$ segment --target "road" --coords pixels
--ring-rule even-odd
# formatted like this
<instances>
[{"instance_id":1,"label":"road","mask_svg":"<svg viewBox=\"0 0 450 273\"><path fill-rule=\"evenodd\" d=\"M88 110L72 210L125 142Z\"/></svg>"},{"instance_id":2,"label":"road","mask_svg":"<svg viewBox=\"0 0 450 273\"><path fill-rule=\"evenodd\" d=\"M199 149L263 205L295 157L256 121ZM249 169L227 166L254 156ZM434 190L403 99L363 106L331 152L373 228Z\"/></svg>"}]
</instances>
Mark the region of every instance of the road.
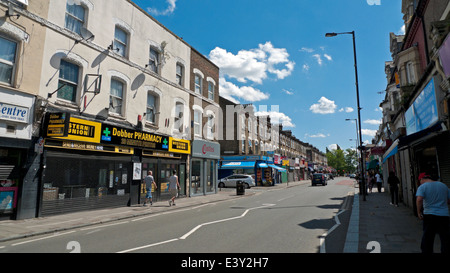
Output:
<instances>
[{"instance_id":1,"label":"road","mask_svg":"<svg viewBox=\"0 0 450 273\"><path fill-rule=\"evenodd\" d=\"M337 178L328 182L327 186L312 186L308 183L293 187L274 190L260 189L249 189L256 194L241 198L174 210L166 213L153 214L107 224L69 230L54 234L9 241L0 246L0 253L66 253L71 252L94 253L316 253L320 252L341 253L344 246L352 199L348 194L354 191L353 181L346 178Z\"/></svg>"}]
</instances>

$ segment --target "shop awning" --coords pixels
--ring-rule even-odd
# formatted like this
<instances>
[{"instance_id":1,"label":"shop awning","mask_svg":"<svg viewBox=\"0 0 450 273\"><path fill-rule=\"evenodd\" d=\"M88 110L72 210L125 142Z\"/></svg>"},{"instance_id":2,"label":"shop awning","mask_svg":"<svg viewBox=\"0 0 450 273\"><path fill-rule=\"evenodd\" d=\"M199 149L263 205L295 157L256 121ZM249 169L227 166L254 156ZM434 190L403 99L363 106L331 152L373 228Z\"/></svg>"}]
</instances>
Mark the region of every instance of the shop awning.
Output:
<instances>
[{"instance_id":1,"label":"shop awning","mask_svg":"<svg viewBox=\"0 0 450 273\"><path fill-rule=\"evenodd\" d=\"M277 170L282 172L286 172L286 169L280 167L275 165L269 164L268 166L272 168L277 169Z\"/></svg>"},{"instance_id":2,"label":"shop awning","mask_svg":"<svg viewBox=\"0 0 450 273\"><path fill-rule=\"evenodd\" d=\"M388 158L394 155L398 152L398 146L399 140L397 139L389 148L386 152L383 157L383 165L387 160Z\"/></svg>"},{"instance_id":3,"label":"shop awning","mask_svg":"<svg viewBox=\"0 0 450 273\"><path fill-rule=\"evenodd\" d=\"M260 168L267 168L270 166L266 163L261 162L257 164L257 167Z\"/></svg>"},{"instance_id":4,"label":"shop awning","mask_svg":"<svg viewBox=\"0 0 450 273\"><path fill-rule=\"evenodd\" d=\"M233 162L229 162L223 163L220 169L253 169L255 166L256 161L235 161Z\"/></svg>"}]
</instances>

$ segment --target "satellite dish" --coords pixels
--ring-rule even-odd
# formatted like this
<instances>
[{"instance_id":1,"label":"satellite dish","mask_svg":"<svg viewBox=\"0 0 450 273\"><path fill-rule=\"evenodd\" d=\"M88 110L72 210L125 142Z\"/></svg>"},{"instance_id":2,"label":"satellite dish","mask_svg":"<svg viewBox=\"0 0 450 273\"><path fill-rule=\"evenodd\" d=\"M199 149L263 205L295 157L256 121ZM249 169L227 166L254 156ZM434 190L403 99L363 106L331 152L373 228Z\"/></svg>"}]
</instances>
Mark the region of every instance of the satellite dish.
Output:
<instances>
[{"instance_id":1,"label":"satellite dish","mask_svg":"<svg viewBox=\"0 0 450 273\"><path fill-rule=\"evenodd\" d=\"M90 31L84 27L82 27L80 31L81 33L81 37L86 41L90 40L92 41L95 37L95 35Z\"/></svg>"}]
</instances>

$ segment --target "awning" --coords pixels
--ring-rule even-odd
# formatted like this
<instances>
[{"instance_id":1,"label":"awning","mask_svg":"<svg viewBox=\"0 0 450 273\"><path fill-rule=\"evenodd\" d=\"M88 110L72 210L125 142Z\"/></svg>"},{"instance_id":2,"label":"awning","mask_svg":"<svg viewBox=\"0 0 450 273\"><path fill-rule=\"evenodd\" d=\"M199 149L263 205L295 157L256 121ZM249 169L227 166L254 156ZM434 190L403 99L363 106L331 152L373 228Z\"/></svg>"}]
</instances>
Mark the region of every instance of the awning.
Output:
<instances>
[{"instance_id":1,"label":"awning","mask_svg":"<svg viewBox=\"0 0 450 273\"><path fill-rule=\"evenodd\" d=\"M398 152L398 145L399 141L398 139L394 141L394 142L389 148L386 152L383 157L383 165L387 160L388 158L394 155Z\"/></svg>"},{"instance_id":2,"label":"awning","mask_svg":"<svg viewBox=\"0 0 450 273\"><path fill-rule=\"evenodd\" d=\"M228 162L221 165L220 169L253 169L255 166L256 161L236 161L234 162Z\"/></svg>"},{"instance_id":3,"label":"awning","mask_svg":"<svg viewBox=\"0 0 450 273\"><path fill-rule=\"evenodd\" d=\"M437 122L437 123L430 127L426 129L407 136L400 137L399 140L399 146L400 148L408 145L418 140L423 139L429 136L431 136L431 133L437 132L442 130L442 122Z\"/></svg>"},{"instance_id":4,"label":"awning","mask_svg":"<svg viewBox=\"0 0 450 273\"><path fill-rule=\"evenodd\" d=\"M268 168L269 167L267 163L266 163L261 162L257 164L257 167L260 168Z\"/></svg>"},{"instance_id":5,"label":"awning","mask_svg":"<svg viewBox=\"0 0 450 273\"><path fill-rule=\"evenodd\" d=\"M275 165L269 164L268 166L277 170L281 172L286 172L286 169L280 167Z\"/></svg>"}]
</instances>

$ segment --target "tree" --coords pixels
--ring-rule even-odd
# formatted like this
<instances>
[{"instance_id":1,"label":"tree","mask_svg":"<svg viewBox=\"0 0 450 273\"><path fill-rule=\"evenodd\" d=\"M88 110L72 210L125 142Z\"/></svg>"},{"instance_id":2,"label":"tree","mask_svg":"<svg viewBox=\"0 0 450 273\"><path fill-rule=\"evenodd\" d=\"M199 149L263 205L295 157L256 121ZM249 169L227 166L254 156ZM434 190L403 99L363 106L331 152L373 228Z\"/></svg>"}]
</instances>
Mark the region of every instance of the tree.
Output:
<instances>
[{"instance_id":1,"label":"tree","mask_svg":"<svg viewBox=\"0 0 450 273\"><path fill-rule=\"evenodd\" d=\"M342 172L340 171L346 168L346 163L345 158L344 151L340 149L339 145L338 148L339 149L333 150L331 151L327 149L327 153L326 154L328 162L328 166L330 166L337 170L337 172Z\"/></svg>"},{"instance_id":2,"label":"tree","mask_svg":"<svg viewBox=\"0 0 450 273\"><path fill-rule=\"evenodd\" d=\"M355 173L356 171L356 167L358 164L358 159L356 150L351 149L347 149L346 152L345 159L345 163L346 165L345 170L350 173Z\"/></svg>"}]
</instances>

